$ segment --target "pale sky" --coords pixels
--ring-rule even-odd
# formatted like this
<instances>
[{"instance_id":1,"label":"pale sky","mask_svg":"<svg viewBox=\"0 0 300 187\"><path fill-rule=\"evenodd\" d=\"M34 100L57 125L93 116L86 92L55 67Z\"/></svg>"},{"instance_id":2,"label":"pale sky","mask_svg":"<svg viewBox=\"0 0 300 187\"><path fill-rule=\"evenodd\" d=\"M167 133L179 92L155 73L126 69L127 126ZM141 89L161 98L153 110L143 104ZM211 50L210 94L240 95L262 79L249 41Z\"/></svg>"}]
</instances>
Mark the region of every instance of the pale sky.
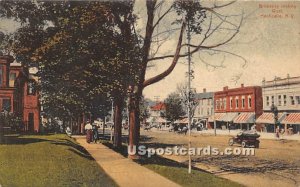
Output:
<instances>
[{"instance_id":1,"label":"pale sky","mask_svg":"<svg viewBox=\"0 0 300 187\"><path fill-rule=\"evenodd\" d=\"M192 83L192 87L196 88L197 92L201 92L205 88L209 91L217 91L222 90L224 86L229 86L229 88L239 87L243 82L245 86L256 85L261 85L262 79L271 80L276 76L284 78L288 74L291 76L300 76L300 66L299 62L300 56L300 2L274 2L266 1L262 2L246 1L236 3L231 9L224 8L224 12L228 13L237 14L243 10L245 15L249 15L245 21L238 36L237 36L232 45L222 48L240 55L247 59L248 63L244 69L241 61L237 58L231 58L227 56L224 63L225 67L216 69L210 68L200 61L197 54L193 55L195 78ZM159 96L162 101L168 94L176 90L176 85L185 81L185 73L187 70L187 65L179 63L171 74L163 80L153 85L151 85L144 90L144 95L152 100L155 96ZM171 58L162 62L158 62L156 67L152 68L147 71L147 77L150 77L166 69L171 60ZM270 14L293 15L293 18L264 18L260 15L268 15ZM259 8L259 4L263 4L267 6L280 6L275 10L282 11L279 13L272 13L273 8ZM172 54L176 45L175 41L169 41L166 48L170 48ZM216 58L209 62L218 64L224 58L221 56ZM282 5L293 5L293 8L283 8ZM235 76L241 76L237 82L233 81ZM186 58L181 58L179 62L187 61Z\"/></svg>"},{"instance_id":2,"label":"pale sky","mask_svg":"<svg viewBox=\"0 0 300 187\"><path fill-rule=\"evenodd\" d=\"M242 67L243 63L240 59L231 57L227 55L224 62L224 68L219 68L215 69L207 66L199 60L199 53L193 55L192 60L194 62L193 69L195 73L195 78L192 83L192 87L196 88L197 92L201 92L205 88L209 91L219 91L225 86L229 86L229 88L238 87L243 83L247 86L254 85L261 85L262 79L271 80L276 76L286 77L288 73L291 77L296 76L300 76L300 67L299 63L300 55L300 1L289 2L267 1L238 1L237 3L221 10L221 14L241 14L243 11L246 18L240 32L230 45L222 48L228 51L233 52L244 57L248 62L246 67ZM144 95L148 98L153 99L158 95L161 101L166 98L168 94L175 91L177 84L182 83L186 80L187 65L182 63L187 62L187 58L181 58L174 70L170 75L161 81L145 88ZM139 17L136 28L143 36L146 20L146 16L145 1L136 0L135 12ZM167 39L165 44L160 48L159 55L170 54L174 54L178 32L177 30ZM171 62L171 58L151 64L155 66L148 69L146 75L147 79L165 70ZM170 14L158 28L155 32L160 32L166 29L175 27L170 23L175 18L174 14ZM12 31L18 24L6 20L0 20L0 30L5 31ZM215 55L211 58L203 53L201 53L203 59L212 64L218 65L223 59L223 55ZM262 15L269 15L274 16L275 14L284 16L289 13L289 18L263 18ZM226 38L224 34L218 33L212 42ZM192 43L197 44L197 38L192 38ZM206 1L205 5L209 6L213 1ZM162 9L168 8L169 0ZM241 77L235 83L234 79L236 76ZM234 16L233 19L237 24L238 19ZM259 8L259 5L265 5L265 8ZM271 6L276 8L266 8ZM183 53L187 49L182 49Z\"/></svg>"}]
</instances>

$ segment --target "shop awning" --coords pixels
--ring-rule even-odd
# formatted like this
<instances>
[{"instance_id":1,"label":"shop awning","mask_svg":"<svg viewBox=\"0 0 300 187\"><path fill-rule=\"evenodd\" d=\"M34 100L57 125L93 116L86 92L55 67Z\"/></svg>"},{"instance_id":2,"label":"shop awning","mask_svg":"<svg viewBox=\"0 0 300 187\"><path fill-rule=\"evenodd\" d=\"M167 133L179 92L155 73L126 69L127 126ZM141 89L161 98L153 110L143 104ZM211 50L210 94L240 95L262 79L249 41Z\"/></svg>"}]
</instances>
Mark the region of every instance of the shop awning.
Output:
<instances>
[{"instance_id":1,"label":"shop awning","mask_svg":"<svg viewBox=\"0 0 300 187\"><path fill-rule=\"evenodd\" d=\"M286 118L284 120L283 119L281 123L284 124L300 124L300 113L291 113L289 114L288 114Z\"/></svg>"},{"instance_id":2,"label":"shop awning","mask_svg":"<svg viewBox=\"0 0 300 187\"><path fill-rule=\"evenodd\" d=\"M230 122L234 120L238 115L238 113L225 113L227 114L220 119L216 121L219 121Z\"/></svg>"},{"instance_id":3,"label":"shop awning","mask_svg":"<svg viewBox=\"0 0 300 187\"><path fill-rule=\"evenodd\" d=\"M254 123L255 121L255 113L242 113L240 114L235 118L233 122L236 123Z\"/></svg>"},{"instance_id":4,"label":"shop awning","mask_svg":"<svg viewBox=\"0 0 300 187\"><path fill-rule=\"evenodd\" d=\"M274 124L274 114L272 113L263 113L262 115L257 118L256 123ZM280 122L285 118L286 114L287 113L279 113L278 116L278 121Z\"/></svg>"},{"instance_id":5,"label":"shop awning","mask_svg":"<svg viewBox=\"0 0 300 187\"><path fill-rule=\"evenodd\" d=\"M210 116L208 119L209 122L214 122L214 120L219 121L221 121L219 120L227 114L225 113L215 113L215 114Z\"/></svg>"}]
</instances>

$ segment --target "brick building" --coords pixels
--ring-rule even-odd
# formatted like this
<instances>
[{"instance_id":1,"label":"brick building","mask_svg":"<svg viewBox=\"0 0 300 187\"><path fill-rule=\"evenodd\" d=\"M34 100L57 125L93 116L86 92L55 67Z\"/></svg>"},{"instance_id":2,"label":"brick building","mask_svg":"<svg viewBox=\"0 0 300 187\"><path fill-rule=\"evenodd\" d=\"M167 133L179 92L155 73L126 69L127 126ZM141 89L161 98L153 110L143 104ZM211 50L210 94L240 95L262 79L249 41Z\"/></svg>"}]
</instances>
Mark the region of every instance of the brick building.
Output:
<instances>
[{"instance_id":1,"label":"brick building","mask_svg":"<svg viewBox=\"0 0 300 187\"><path fill-rule=\"evenodd\" d=\"M39 95L36 88L37 81L33 75L29 73L29 69L25 67L18 63L13 63L14 61L13 57L9 56L0 56L0 106L1 112L5 111L16 115L21 117L23 124L23 130L29 132L39 132L40 116Z\"/></svg>"},{"instance_id":2,"label":"brick building","mask_svg":"<svg viewBox=\"0 0 300 187\"><path fill-rule=\"evenodd\" d=\"M229 89L227 86L223 88L223 91L219 91L214 93L214 101L215 115L209 118L211 128L213 124L211 124L215 119L217 124L217 128L228 128L230 124L230 128L235 128L248 129L255 123L255 119L262 114L263 105L262 96L262 91L261 87L257 86L251 86L245 87L242 83L241 87L237 88Z\"/></svg>"}]
</instances>

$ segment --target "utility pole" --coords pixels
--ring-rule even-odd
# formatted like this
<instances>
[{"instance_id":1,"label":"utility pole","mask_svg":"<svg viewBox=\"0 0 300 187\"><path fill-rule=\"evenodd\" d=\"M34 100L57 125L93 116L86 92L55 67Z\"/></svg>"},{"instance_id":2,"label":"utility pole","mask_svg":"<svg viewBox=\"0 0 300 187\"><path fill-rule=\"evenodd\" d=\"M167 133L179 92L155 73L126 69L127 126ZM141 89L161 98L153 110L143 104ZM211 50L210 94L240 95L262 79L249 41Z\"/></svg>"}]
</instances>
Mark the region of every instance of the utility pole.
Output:
<instances>
[{"instance_id":1,"label":"utility pole","mask_svg":"<svg viewBox=\"0 0 300 187\"><path fill-rule=\"evenodd\" d=\"M214 135L216 136L217 135L216 130L216 126L215 113L215 103L214 94L213 97L213 116L214 130Z\"/></svg>"},{"instance_id":2,"label":"utility pole","mask_svg":"<svg viewBox=\"0 0 300 187\"><path fill-rule=\"evenodd\" d=\"M188 112L188 133L189 137L188 150L192 149L191 148L191 110L191 78L192 74L191 69L191 62L190 45L191 36L190 33L190 29L189 20L188 22L187 32L188 48L188 103L188 108L187 106ZM189 161L188 170L189 175L191 172L191 155L189 150L188 152Z\"/></svg>"}]
</instances>

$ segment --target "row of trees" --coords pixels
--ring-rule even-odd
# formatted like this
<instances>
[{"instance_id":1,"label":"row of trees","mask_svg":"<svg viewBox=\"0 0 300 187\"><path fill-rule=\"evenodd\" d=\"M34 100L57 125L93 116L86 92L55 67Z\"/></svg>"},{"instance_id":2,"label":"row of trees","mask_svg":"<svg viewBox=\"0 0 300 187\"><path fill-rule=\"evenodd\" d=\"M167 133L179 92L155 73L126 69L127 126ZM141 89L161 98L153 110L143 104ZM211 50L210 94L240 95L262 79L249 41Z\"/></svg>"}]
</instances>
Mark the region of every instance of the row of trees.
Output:
<instances>
[{"instance_id":1,"label":"row of trees","mask_svg":"<svg viewBox=\"0 0 300 187\"><path fill-rule=\"evenodd\" d=\"M234 3L203 5L198 1L186 1L180 0L172 2L149 0L143 4L146 15L139 17L135 11L135 1L91 2L66 1L60 2L36 1L32 2L26 1L22 2L0 1L0 16L12 19L21 23L21 27L14 33L13 52L18 60L28 66L34 65L39 67L39 75L41 83L40 89L42 94L43 105L48 114L64 119L75 120L83 113L90 113L94 116L104 115L110 99L114 101L115 140L114 146L121 146L121 113L127 100L128 105L130 126L129 147L139 144L140 119L140 103L143 91L146 87L160 81L171 73L181 57L189 55L181 49L189 44L184 43L184 33L186 29L193 34L193 43L188 45L192 48L191 55L200 51L209 56L219 53L226 55L236 55L227 51L222 47L232 41L239 31L243 18L242 14L231 17L218 12ZM153 77L146 79L146 73L150 65L157 61L161 63L170 59L170 65L166 70ZM170 54L166 54L162 47L167 40L175 41L176 45ZM145 28L136 29L138 19L146 20Z\"/></svg>"}]
</instances>

